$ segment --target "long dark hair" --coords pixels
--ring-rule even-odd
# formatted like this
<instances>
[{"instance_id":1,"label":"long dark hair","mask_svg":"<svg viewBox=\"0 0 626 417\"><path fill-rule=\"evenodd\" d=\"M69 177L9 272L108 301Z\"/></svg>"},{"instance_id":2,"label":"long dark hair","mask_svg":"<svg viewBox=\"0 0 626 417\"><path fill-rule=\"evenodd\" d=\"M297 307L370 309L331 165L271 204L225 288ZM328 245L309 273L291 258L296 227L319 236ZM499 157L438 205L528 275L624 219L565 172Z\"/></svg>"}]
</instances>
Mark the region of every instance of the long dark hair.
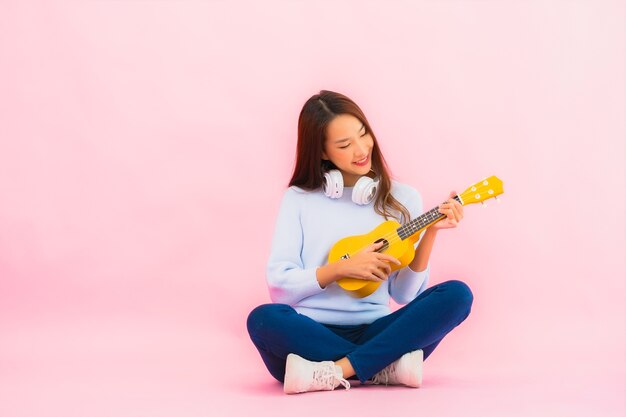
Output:
<instances>
[{"instance_id":1,"label":"long dark hair","mask_svg":"<svg viewBox=\"0 0 626 417\"><path fill-rule=\"evenodd\" d=\"M323 173L337 167L330 161L322 159L322 153L326 138L326 130L329 123L337 116L341 114L349 114L360 120L373 138L372 161L372 168L379 179L378 191L374 204L375 211L387 220L391 217L406 222L410 220L410 212L397 200L390 193L391 185L390 174L383 156L378 145L377 139L364 114L357 104L346 96L336 92L325 90L321 90L319 94L312 95L304 105L299 116L298 125L298 137L296 162L293 175L288 186L294 185L307 190L314 190L320 188L323 184ZM397 215L402 214L403 219Z\"/></svg>"}]
</instances>

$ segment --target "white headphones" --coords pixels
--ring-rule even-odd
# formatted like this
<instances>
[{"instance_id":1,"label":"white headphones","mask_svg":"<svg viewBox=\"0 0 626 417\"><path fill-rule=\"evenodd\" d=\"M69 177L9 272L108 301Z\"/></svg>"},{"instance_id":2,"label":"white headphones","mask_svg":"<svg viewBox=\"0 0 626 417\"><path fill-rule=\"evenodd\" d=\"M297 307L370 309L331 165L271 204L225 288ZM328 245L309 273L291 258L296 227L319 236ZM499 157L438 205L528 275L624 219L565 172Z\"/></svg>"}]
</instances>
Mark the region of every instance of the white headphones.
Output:
<instances>
[{"instance_id":1,"label":"white headphones","mask_svg":"<svg viewBox=\"0 0 626 417\"><path fill-rule=\"evenodd\" d=\"M378 189L379 179L377 178L373 179L367 176L362 176L357 181L352 191L352 201L359 205L368 205L374 198ZM333 199L342 198L344 186L343 177L340 170L333 169L324 173L323 184L323 190L325 195Z\"/></svg>"}]
</instances>

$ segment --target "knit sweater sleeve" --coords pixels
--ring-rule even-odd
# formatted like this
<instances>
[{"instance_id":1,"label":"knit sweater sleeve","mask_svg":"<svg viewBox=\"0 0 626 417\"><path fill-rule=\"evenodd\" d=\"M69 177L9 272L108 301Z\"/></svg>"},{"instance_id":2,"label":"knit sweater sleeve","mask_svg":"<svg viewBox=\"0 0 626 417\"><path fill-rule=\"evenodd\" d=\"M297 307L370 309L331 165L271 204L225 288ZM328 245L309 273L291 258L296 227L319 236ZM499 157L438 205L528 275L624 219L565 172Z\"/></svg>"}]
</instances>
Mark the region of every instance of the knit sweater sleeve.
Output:
<instances>
[{"instance_id":1,"label":"knit sweater sleeve","mask_svg":"<svg viewBox=\"0 0 626 417\"><path fill-rule=\"evenodd\" d=\"M316 275L317 265L305 268L301 256L303 244L303 234L302 225L300 220L301 208L305 196L304 192L289 188L283 196L275 225L270 254L266 270L266 277L271 300L275 303L294 305L306 297L326 291L319 286Z\"/></svg>"},{"instance_id":2,"label":"knit sweater sleeve","mask_svg":"<svg viewBox=\"0 0 626 417\"><path fill-rule=\"evenodd\" d=\"M389 292L394 301L400 304L406 304L414 299L427 288L428 281L430 273L430 263L428 263L426 268L422 271L417 272L412 270L409 266L400 269L396 274L391 276L389 280ZM417 190L410 188L411 192L405 203L405 207L409 210L412 220L423 213L423 202L421 196ZM415 250L421 241L421 239L413 246Z\"/></svg>"}]
</instances>

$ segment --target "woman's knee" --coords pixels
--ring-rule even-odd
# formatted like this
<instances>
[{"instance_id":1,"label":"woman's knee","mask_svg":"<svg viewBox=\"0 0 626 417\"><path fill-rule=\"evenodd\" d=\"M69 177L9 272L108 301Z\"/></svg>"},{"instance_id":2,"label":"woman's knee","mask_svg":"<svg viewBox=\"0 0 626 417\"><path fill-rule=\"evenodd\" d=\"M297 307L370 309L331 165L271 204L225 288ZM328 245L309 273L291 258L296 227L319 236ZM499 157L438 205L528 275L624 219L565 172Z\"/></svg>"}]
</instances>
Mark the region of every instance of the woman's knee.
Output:
<instances>
[{"instance_id":1,"label":"woman's knee","mask_svg":"<svg viewBox=\"0 0 626 417\"><path fill-rule=\"evenodd\" d=\"M473 294L469 286L465 283L459 280L451 280L444 283L446 290L454 299L458 304L469 311L471 308L474 299Z\"/></svg>"},{"instance_id":2,"label":"woman's knee","mask_svg":"<svg viewBox=\"0 0 626 417\"><path fill-rule=\"evenodd\" d=\"M247 320L247 327L248 331L251 336L257 332L265 323L272 322L287 313L294 311L291 306L284 304L263 304L253 309L249 314Z\"/></svg>"}]
</instances>

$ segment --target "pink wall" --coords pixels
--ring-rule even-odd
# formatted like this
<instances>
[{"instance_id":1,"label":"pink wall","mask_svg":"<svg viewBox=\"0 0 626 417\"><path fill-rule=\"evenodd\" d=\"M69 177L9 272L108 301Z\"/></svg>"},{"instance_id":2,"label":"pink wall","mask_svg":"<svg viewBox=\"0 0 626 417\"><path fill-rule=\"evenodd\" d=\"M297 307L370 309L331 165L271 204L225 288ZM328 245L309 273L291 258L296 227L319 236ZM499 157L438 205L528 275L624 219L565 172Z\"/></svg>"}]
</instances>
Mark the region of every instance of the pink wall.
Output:
<instances>
[{"instance_id":1,"label":"pink wall","mask_svg":"<svg viewBox=\"0 0 626 417\"><path fill-rule=\"evenodd\" d=\"M474 314L432 357L436 363L475 369L497 368L521 376L531 367L550 375L564 371L583 358L582 373L618 382L623 394L626 377L625 289L625 49L624 2L613 1L299 2L138 1L28 2L8 0L0 3L0 361L0 387L10 394L0 401L2 415L37 415L37 409L23 404L34 375L54 375L70 358L117 354L123 364L138 363L123 350L151 352L155 346L191 358L182 368L225 366L219 357L236 351L261 384L271 382L245 333L245 316L255 305L269 301L263 271L278 203L292 169L298 111L307 98L321 89L337 90L353 98L367 114L395 176L419 189L429 207L485 176L497 174L505 183L503 203L468 207L461 228L441 232L433 254L431 284L459 277L475 290ZM606 390L610 412L624 412L623 401ZM107 374L104 367L94 367L89 375Z\"/></svg>"}]
</instances>

